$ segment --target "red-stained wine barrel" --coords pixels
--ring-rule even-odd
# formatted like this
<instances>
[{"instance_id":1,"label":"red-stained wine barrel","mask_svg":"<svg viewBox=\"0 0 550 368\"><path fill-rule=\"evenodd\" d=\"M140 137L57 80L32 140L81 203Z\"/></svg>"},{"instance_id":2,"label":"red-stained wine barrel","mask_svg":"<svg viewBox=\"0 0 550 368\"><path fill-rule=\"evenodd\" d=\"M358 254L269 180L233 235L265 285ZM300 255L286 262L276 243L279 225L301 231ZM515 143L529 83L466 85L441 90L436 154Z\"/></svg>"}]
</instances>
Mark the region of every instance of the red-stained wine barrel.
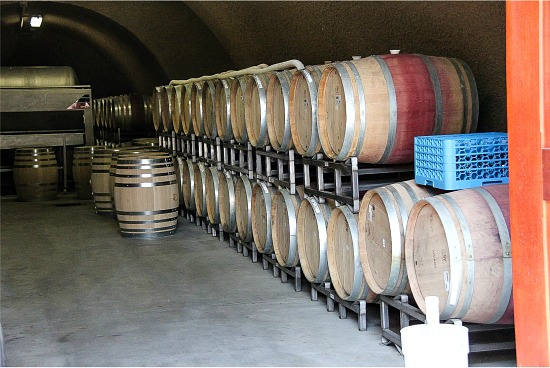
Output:
<instances>
[{"instance_id":1,"label":"red-stained wine barrel","mask_svg":"<svg viewBox=\"0 0 550 368\"><path fill-rule=\"evenodd\" d=\"M377 294L370 290L364 276L360 262L357 221L358 215L352 213L348 206L344 205L336 208L332 211L327 230L328 240L327 254L331 281L336 292L342 299L349 301L365 300L370 303L377 298Z\"/></svg>"},{"instance_id":2,"label":"red-stained wine barrel","mask_svg":"<svg viewBox=\"0 0 550 368\"><path fill-rule=\"evenodd\" d=\"M461 190L424 199L416 203L410 214L406 234L405 248L407 271L413 295L421 310L426 313L424 300L426 296L437 296L440 301L440 319L458 318L465 322L486 323L513 323L511 246L509 228L509 202L508 185L493 185L484 187Z\"/></svg>"},{"instance_id":3,"label":"red-stained wine barrel","mask_svg":"<svg viewBox=\"0 0 550 368\"><path fill-rule=\"evenodd\" d=\"M478 103L476 83L468 65L459 59L409 54L377 56L331 64L324 71L319 85L318 106L319 135L323 150L328 157L338 160L343 160L356 155L361 163L405 163L413 161L414 137L424 135L466 133L475 131L478 117Z\"/></svg>"},{"instance_id":4,"label":"red-stained wine barrel","mask_svg":"<svg viewBox=\"0 0 550 368\"><path fill-rule=\"evenodd\" d=\"M294 147L293 144L290 125L289 110L289 103L290 85L293 71L289 70L285 70L271 75L267 89L267 107L266 116L268 135L270 144L276 151L285 152Z\"/></svg>"},{"instance_id":5,"label":"red-stained wine barrel","mask_svg":"<svg viewBox=\"0 0 550 368\"><path fill-rule=\"evenodd\" d=\"M317 97L318 85L321 78L322 72L326 67L326 65L309 66L302 70L298 70L293 74L290 86L289 99L289 112L290 126L293 143L296 150L300 155L311 157L321 151L321 145L319 140L317 118Z\"/></svg>"},{"instance_id":6,"label":"red-stained wine barrel","mask_svg":"<svg viewBox=\"0 0 550 368\"><path fill-rule=\"evenodd\" d=\"M233 136L238 143L246 143L248 140L248 136L246 128L245 115L245 103L246 81L247 76L244 76L233 79L230 89L231 90L230 101L230 109L231 125Z\"/></svg>"},{"instance_id":7,"label":"red-stained wine barrel","mask_svg":"<svg viewBox=\"0 0 550 368\"><path fill-rule=\"evenodd\" d=\"M271 73L266 73L262 74L255 74L246 78L245 104L245 119L246 129L250 143L255 147L262 148L269 144L266 116L267 114L267 89Z\"/></svg>"},{"instance_id":8,"label":"red-stained wine barrel","mask_svg":"<svg viewBox=\"0 0 550 368\"><path fill-rule=\"evenodd\" d=\"M229 141L233 138L233 134L231 124L231 87L234 79L232 77L228 79L215 80L215 114L217 133L222 141Z\"/></svg>"},{"instance_id":9,"label":"red-stained wine barrel","mask_svg":"<svg viewBox=\"0 0 550 368\"><path fill-rule=\"evenodd\" d=\"M358 225L360 257L363 271L370 289L379 294L394 296L403 293L410 293L405 264L405 232L410 211L414 204L419 200L434 195L434 188L416 185L415 180L409 180L370 190L366 193L361 202Z\"/></svg>"}]
</instances>

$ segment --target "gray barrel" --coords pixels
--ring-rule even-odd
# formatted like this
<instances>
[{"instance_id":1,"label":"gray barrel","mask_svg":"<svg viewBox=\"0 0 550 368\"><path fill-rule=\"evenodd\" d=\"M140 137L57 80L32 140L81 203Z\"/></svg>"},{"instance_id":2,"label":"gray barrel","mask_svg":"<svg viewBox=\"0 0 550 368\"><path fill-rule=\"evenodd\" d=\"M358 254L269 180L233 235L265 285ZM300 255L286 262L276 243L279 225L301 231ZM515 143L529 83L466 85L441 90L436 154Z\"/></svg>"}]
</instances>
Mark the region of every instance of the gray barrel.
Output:
<instances>
[{"instance_id":1,"label":"gray barrel","mask_svg":"<svg viewBox=\"0 0 550 368\"><path fill-rule=\"evenodd\" d=\"M40 201L53 200L57 197L58 181L58 166L54 149L49 147L42 148L24 148L15 150L15 158L13 170L13 175L16 192L19 200L24 201Z\"/></svg>"}]
</instances>

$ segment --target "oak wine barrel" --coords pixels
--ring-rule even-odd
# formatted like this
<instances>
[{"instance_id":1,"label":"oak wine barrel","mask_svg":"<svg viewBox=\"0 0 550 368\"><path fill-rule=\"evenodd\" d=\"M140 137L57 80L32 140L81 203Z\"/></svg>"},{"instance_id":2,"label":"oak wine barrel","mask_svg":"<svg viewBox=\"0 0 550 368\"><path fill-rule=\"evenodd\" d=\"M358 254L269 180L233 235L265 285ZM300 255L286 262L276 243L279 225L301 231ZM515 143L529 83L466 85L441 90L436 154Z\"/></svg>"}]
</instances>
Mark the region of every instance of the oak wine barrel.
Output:
<instances>
[{"instance_id":1,"label":"oak wine barrel","mask_svg":"<svg viewBox=\"0 0 550 368\"><path fill-rule=\"evenodd\" d=\"M19 200L24 201L46 201L56 199L58 186L58 165L53 147L41 147L39 148L26 148L16 149L13 170L13 176L16 192Z\"/></svg>"},{"instance_id":2,"label":"oak wine barrel","mask_svg":"<svg viewBox=\"0 0 550 368\"><path fill-rule=\"evenodd\" d=\"M246 143L248 140L248 136L246 127L245 110L246 75L233 79L230 89L231 94L230 97L230 107L231 127L233 136L238 143Z\"/></svg>"},{"instance_id":3,"label":"oak wine barrel","mask_svg":"<svg viewBox=\"0 0 550 368\"><path fill-rule=\"evenodd\" d=\"M290 126L289 105L289 101L290 85L292 77L292 71L288 70L283 71L272 74L269 80L267 90L267 105L266 118L269 141L271 146L276 150L281 152L285 152L294 147L293 144Z\"/></svg>"},{"instance_id":4,"label":"oak wine barrel","mask_svg":"<svg viewBox=\"0 0 550 368\"><path fill-rule=\"evenodd\" d=\"M359 237L359 246L362 269L370 289L379 294L393 296L410 292L405 264L405 233L409 214L414 204L419 200L434 195L434 188L416 185L414 179L385 186L367 191L361 202L358 225Z\"/></svg>"},{"instance_id":5,"label":"oak wine barrel","mask_svg":"<svg viewBox=\"0 0 550 368\"><path fill-rule=\"evenodd\" d=\"M196 208L195 205L195 201L194 192L195 188L194 177L194 165L191 159L189 159L184 161L183 165L181 168L182 188L182 192L184 204L187 211L192 211Z\"/></svg>"},{"instance_id":6,"label":"oak wine barrel","mask_svg":"<svg viewBox=\"0 0 550 368\"><path fill-rule=\"evenodd\" d=\"M76 190L77 198L82 199L92 199L91 175L92 171L92 160L97 149L105 148L102 146L81 146L81 147L74 147L73 166L72 172Z\"/></svg>"},{"instance_id":7,"label":"oak wine barrel","mask_svg":"<svg viewBox=\"0 0 550 368\"><path fill-rule=\"evenodd\" d=\"M305 277L310 282L319 284L330 280L328 267L327 252L327 228L331 212L335 205L327 203L321 203L314 197L309 196L302 201L298 212L297 225L298 230L297 235L298 252L300 259L300 264Z\"/></svg>"},{"instance_id":8,"label":"oak wine barrel","mask_svg":"<svg viewBox=\"0 0 550 368\"><path fill-rule=\"evenodd\" d=\"M361 163L405 163L413 161L414 137L424 135L466 133L475 131L478 118L478 100L475 80L467 64L458 59L410 54L389 54L330 64L323 72L318 91L318 123L320 141L324 152L330 159L343 160L356 155Z\"/></svg>"},{"instance_id":9,"label":"oak wine barrel","mask_svg":"<svg viewBox=\"0 0 550 368\"><path fill-rule=\"evenodd\" d=\"M191 87L191 93L190 97L191 101L191 110L192 128L193 126L192 132L197 136L202 137L205 135L204 124L204 109L202 96L203 94L203 85L199 82L194 82Z\"/></svg>"},{"instance_id":10,"label":"oak wine barrel","mask_svg":"<svg viewBox=\"0 0 550 368\"><path fill-rule=\"evenodd\" d=\"M237 176L232 174L229 172L223 172L219 177L219 186L218 197L219 207L220 223L224 232L230 233L234 233L237 231L236 212L236 202L235 191Z\"/></svg>"},{"instance_id":11,"label":"oak wine barrel","mask_svg":"<svg viewBox=\"0 0 550 368\"><path fill-rule=\"evenodd\" d=\"M151 137L153 138L136 138L132 139L132 145L135 146L145 146L158 147L159 145L159 139L157 138Z\"/></svg>"},{"instance_id":12,"label":"oak wine barrel","mask_svg":"<svg viewBox=\"0 0 550 368\"><path fill-rule=\"evenodd\" d=\"M205 164L201 162L194 164L194 193L195 207L197 216L207 218L206 197L206 186L205 188L206 180L206 174L207 168Z\"/></svg>"},{"instance_id":13,"label":"oak wine barrel","mask_svg":"<svg viewBox=\"0 0 550 368\"><path fill-rule=\"evenodd\" d=\"M241 239L248 242L253 240L252 219L252 190L254 183L245 175L240 175L237 180L235 186L235 214L237 226L237 231Z\"/></svg>"},{"instance_id":14,"label":"oak wine barrel","mask_svg":"<svg viewBox=\"0 0 550 368\"><path fill-rule=\"evenodd\" d=\"M115 177L115 186L114 191L116 212L121 234L126 237L153 238L169 235L175 233L177 224L179 198L176 179L172 157L168 153L152 152L145 152L140 155L118 158Z\"/></svg>"},{"instance_id":15,"label":"oak wine barrel","mask_svg":"<svg viewBox=\"0 0 550 368\"><path fill-rule=\"evenodd\" d=\"M293 267L297 266L300 260L297 241L297 235L298 231L297 224L297 217L300 205L304 195L304 187L296 187L296 194L290 194L289 190L285 188L278 190L272 198L271 215L271 223L273 247L278 263L284 267Z\"/></svg>"},{"instance_id":16,"label":"oak wine barrel","mask_svg":"<svg viewBox=\"0 0 550 368\"><path fill-rule=\"evenodd\" d=\"M179 205L182 206L184 205L183 190L183 180L184 182L183 173L183 168L185 164L185 159L179 156L174 158L174 165L177 183L178 189L179 201Z\"/></svg>"},{"instance_id":17,"label":"oak wine barrel","mask_svg":"<svg viewBox=\"0 0 550 368\"><path fill-rule=\"evenodd\" d=\"M112 157L114 151L113 149L104 147L96 149L92 158L91 177L90 179L93 198L95 206L95 210L98 215L107 214L113 214L113 209L109 185L110 175L110 168Z\"/></svg>"},{"instance_id":18,"label":"oak wine barrel","mask_svg":"<svg viewBox=\"0 0 550 368\"><path fill-rule=\"evenodd\" d=\"M173 88L173 93L171 94L172 116L173 129L175 133L180 133L182 130L182 102L183 104L182 97L182 91L185 87L182 85L175 85Z\"/></svg>"},{"instance_id":19,"label":"oak wine barrel","mask_svg":"<svg viewBox=\"0 0 550 368\"><path fill-rule=\"evenodd\" d=\"M348 206L344 205L332 210L327 230L328 239L327 256L331 281L336 292L342 299L349 301L365 300L370 303L375 300L378 295L369 289L362 270L359 255L358 231L357 226L358 215L352 213Z\"/></svg>"},{"instance_id":20,"label":"oak wine barrel","mask_svg":"<svg viewBox=\"0 0 550 368\"><path fill-rule=\"evenodd\" d=\"M322 72L326 67L326 65L309 66L302 70L298 70L293 74L290 86L289 97L289 117L291 133L294 147L299 154L310 158L321 151L321 145L319 140L317 118L317 99L318 85L321 78Z\"/></svg>"},{"instance_id":21,"label":"oak wine barrel","mask_svg":"<svg viewBox=\"0 0 550 368\"><path fill-rule=\"evenodd\" d=\"M270 185L259 180L252 188L252 199L251 203L252 213L251 217L253 238L257 248L260 253L270 254L274 252L272 239L271 218L271 212L272 198L275 193L275 189Z\"/></svg>"},{"instance_id":22,"label":"oak wine barrel","mask_svg":"<svg viewBox=\"0 0 550 368\"><path fill-rule=\"evenodd\" d=\"M162 100L163 86L158 86L160 87L156 87L153 93L152 102L152 118L153 124L155 131L163 132L164 130L162 119Z\"/></svg>"},{"instance_id":23,"label":"oak wine barrel","mask_svg":"<svg viewBox=\"0 0 550 368\"><path fill-rule=\"evenodd\" d=\"M181 109L180 116L181 114L182 132L186 135L191 135L193 132L192 120L191 109L191 94L192 84L186 84L181 91L182 95L181 101Z\"/></svg>"},{"instance_id":24,"label":"oak wine barrel","mask_svg":"<svg viewBox=\"0 0 550 368\"><path fill-rule=\"evenodd\" d=\"M203 83L202 94L203 120L204 128L204 132L207 137L214 140L217 136L217 126L215 106L215 96L216 88L214 82L210 80Z\"/></svg>"},{"instance_id":25,"label":"oak wine barrel","mask_svg":"<svg viewBox=\"0 0 550 368\"><path fill-rule=\"evenodd\" d=\"M490 324L497 323L513 323L512 276L508 185L492 185L483 187L461 190L423 199L416 203L410 214L406 234L405 250L407 271L413 295L421 310L426 313L424 298L429 295L438 297L440 301L440 319L458 318L465 322Z\"/></svg>"},{"instance_id":26,"label":"oak wine barrel","mask_svg":"<svg viewBox=\"0 0 550 368\"><path fill-rule=\"evenodd\" d=\"M173 117L173 111L175 107L173 104L174 98L173 99L174 91L174 87L169 85L166 86L164 86L161 95L161 112L162 124L165 132L170 132L174 130L173 124L174 125L172 117Z\"/></svg>"},{"instance_id":27,"label":"oak wine barrel","mask_svg":"<svg viewBox=\"0 0 550 368\"><path fill-rule=\"evenodd\" d=\"M246 82L245 101L244 105L245 109L245 122L248 138L253 147L262 148L269 144L266 116L267 114L267 87L272 73L266 73L264 74L256 74L247 77Z\"/></svg>"},{"instance_id":28,"label":"oak wine barrel","mask_svg":"<svg viewBox=\"0 0 550 368\"><path fill-rule=\"evenodd\" d=\"M205 186L206 206L206 210L210 224L220 224L220 219L219 196L220 177L224 174L218 170L214 165L213 167L207 167L205 175Z\"/></svg>"},{"instance_id":29,"label":"oak wine barrel","mask_svg":"<svg viewBox=\"0 0 550 368\"><path fill-rule=\"evenodd\" d=\"M233 138L233 134L231 124L231 88L234 78L215 80L215 114L217 133L221 140L228 142Z\"/></svg>"}]
</instances>

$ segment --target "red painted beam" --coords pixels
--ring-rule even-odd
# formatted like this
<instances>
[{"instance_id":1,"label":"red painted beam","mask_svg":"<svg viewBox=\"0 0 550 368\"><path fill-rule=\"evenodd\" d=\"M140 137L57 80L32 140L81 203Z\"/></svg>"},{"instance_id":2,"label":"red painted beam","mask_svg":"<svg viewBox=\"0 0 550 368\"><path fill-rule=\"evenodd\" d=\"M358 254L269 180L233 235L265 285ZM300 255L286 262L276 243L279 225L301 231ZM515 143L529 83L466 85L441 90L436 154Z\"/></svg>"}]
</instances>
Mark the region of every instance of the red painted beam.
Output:
<instances>
[{"instance_id":1,"label":"red painted beam","mask_svg":"<svg viewBox=\"0 0 550 368\"><path fill-rule=\"evenodd\" d=\"M540 1L508 1L506 11L506 35L507 101L509 148L511 228L516 342L518 366L550 366L549 348L550 344L550 253L548 244L550 203L543 199L543 191L548 184L548 165L543 168L543 155L547 164L548 153L543 151L550 146L550 135L548 103L550 96L549 85L550 53L550 2Z\"/></svg>"}]
</instances>

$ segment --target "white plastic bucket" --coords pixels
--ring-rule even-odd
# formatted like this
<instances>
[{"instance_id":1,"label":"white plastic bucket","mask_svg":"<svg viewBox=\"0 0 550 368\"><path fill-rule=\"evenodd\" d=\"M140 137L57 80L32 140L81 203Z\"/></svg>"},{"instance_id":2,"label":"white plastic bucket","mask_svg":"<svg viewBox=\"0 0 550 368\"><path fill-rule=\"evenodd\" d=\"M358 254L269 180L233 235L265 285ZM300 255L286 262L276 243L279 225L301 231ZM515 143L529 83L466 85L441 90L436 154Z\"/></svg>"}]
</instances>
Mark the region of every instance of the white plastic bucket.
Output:
<instances>
[{"instance_id":1,"label":"white plastic bucket","mask_svg":"<svg viewBox=\"0 0 550 368\"><path fill-rule=\"evenodd\" d=\"M468 367L469 342L468 337L468 329L464 326L452 324L439 324L439 302L437 297L426 297L427 320L425 324L406 327L401 330L401 335L402 349L406 367Z\"/></svg>"}]
</instances>

